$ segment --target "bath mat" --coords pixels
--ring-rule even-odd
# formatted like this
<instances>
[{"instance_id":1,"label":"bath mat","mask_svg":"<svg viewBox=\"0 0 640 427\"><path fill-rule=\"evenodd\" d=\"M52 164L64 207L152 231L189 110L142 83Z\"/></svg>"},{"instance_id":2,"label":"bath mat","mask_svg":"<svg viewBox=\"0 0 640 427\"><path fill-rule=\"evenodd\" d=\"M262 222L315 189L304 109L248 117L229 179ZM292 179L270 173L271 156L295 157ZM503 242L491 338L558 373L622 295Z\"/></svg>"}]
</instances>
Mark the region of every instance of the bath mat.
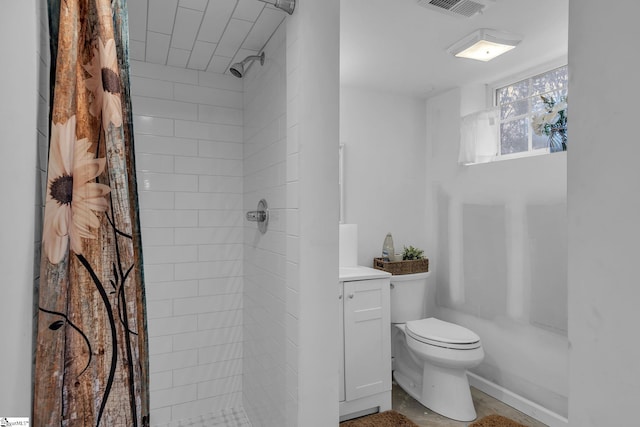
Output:
<instances>
[{"instance_id":1,"label":"bath mat","mask_svg":"<svg viewBox=\"0 0 640 427\"><path fill-rule=\"evenodd\" d=\"M405 416L395 411L392 410L346 421L340 423L340 427L419 427Z\"/></svg>"},{"instance_id":2,"label":"bath mat","mask_svg":"<svg viewBox=\"0 0 640 427\"><path fill-rule=\"evenodd\" d=\"M496 414L492 414L484 417L475 422L471 423L468 427L526 427L525 425L521 424L510 419Z\"/></svg>"}]
</instances>

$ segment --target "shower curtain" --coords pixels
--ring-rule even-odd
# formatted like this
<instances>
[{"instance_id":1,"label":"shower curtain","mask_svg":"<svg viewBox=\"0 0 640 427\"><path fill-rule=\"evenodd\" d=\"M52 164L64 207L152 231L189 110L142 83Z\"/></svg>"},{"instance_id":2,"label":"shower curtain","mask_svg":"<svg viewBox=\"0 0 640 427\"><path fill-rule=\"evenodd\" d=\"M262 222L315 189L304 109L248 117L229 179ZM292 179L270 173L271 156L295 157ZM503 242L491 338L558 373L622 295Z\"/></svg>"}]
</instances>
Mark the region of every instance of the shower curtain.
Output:
<instances>
[{"instance_id":1,"label":"shower curtain","mask_svg":"<svg viewBox=\"0 0 640 427\"><path fill-rule=\"evenodd\" d=\"M134 158L128 68L128 33L125 0L48 0L51 49L51 94L49 160L42 243L42 253L36 322L33 409L33 426L149 426L148 359L145 302Z\"/></svg>"}]
</instances>

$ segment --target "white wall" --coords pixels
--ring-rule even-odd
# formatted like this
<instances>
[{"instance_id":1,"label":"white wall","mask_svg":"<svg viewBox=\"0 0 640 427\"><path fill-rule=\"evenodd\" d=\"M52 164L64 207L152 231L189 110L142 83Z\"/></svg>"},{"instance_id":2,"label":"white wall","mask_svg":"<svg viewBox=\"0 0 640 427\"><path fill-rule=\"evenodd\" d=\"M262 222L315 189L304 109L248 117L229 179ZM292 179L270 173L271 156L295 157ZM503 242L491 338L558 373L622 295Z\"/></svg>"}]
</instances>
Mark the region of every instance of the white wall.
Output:
<instances>
[{"instance_id":1,"label":"white wall","mask_svg":"<svg viewBox=\"0 0 640 427\"><path fill-rule=\"evenodd\" d=\"M30 417L32 326L34 276L37 280L38 272L34 267L34 243L40 239L33 227L37 223L36 208L41 207L40 172L37 167L37 148L41 130L45 130L37 120L39 104L44 103L44 99L39 99L39 73L42 59L46 60L47 53L38 40L43 24L40 6L34 0L6 3L0 21L0 38L6 66L0 71L0 75L5 83L3 101L0 107L0 123L2 131L2 141L0 145L0 156L3 160L3 166L0 170L0 182L4 183L2 192L5 202L0 217L0 269L2 273L2 285L0 289L0 299L3 303L2 316L4 324L0 337L3 348L0 366L0 376L2 383L0 390L0 413L4 416ZM48 96L44 85L41 96Z\"/></svg>"},{"instance_id":2,"label":"white wall","mask_svg":"<svg viewBox=\"0 0 640 427\"><path fill-rule=\"evenodd\" d=\"M338 216L339 208L338 177L339 117L339 0L302 0L297 2L294 14L286 19L287 81L287 255L286 275L288 287L287 300L287 388L290 398L287 403L287 426L328 426L338 424L338 343L336 336L338 325L335 285L338 280Z\"/></svg>"},{"instance_id":3,"label":"white wall","mask_svg":"<svg viewBox=\"0 0 640 427\"><path fill-rule=\"evenodd\" d=\"M396 252L401 252L404 245L418 247L426 251L425 255L429 258L433 239L427 234L429 219L426 212L426 153L425 134L426 126L424 101L404 96L345 86L340 87L340 140L344 145L344 222L358 224L358 264L372 267L373 257L380 257L384 238L389 231L393 234Z\"/></svg>"},{"instance_id":4,"label":"white wall","mask_svg":"<svg viewBox=\"0 0 640 427\"><path fill-rule=\"evenodd\" d=\"M561 153L468 166L458 166L459 119L464 109L473 104L483 104L485 91L474 88L463 88L450 91L427 100L428 182L429 217L432 234L437 241L437 251L432 255L433 267L432 284L437 288L436 299L439 317L472 329L481 337L486 355L484 362L471 371L562 416L567 416L568 378L567 307L566 168L566 153ZM482 96L482 103L470 98Z\"/></svg>"},{"instance_id":5,"label":"white wall","mask_svg":"<svg viewBox=\"0 0 640 427\"><path fill-rule=\"evenodd\" d=\"M243 268L242 143L243 139L242 82L231 76L181 69L133 61L131 67L136 158L141 220L150 350L151 417L154 423L175 425L177 420L184 420L242 405L242 280Z\"/></svg>"},{"instance_id":6,"label":"white wall","mask_svg":"<svg viewBox=\"0 0 640 427\"><path fill-rule=\"evenodd\" d=\"M261 235L255 222L244 221L244 302L243 405L253 426L286 426L286 405L288 394L286 389L287 367L287 338L286 333L287 307L286 256L287 243L286 226L287 198L286 183L287 175L285 25L282 24L264 49L266 58L263 66L255 62L243 79L244 93L244 211L256 211L259 200L264 198L268 204L270 215L267 232Z\"/></svg>"},{"instance_id":7,"label":"white wall","mask_svg":"<svg viewBox=\"0 0 640 427\"><path fill-rule=\"evenodd\" d=\"M571 425L576 427L619 426L637 423L638 405L640 401L640 343L637 338L640 323L638 265L640 234L640 180L637 108L636 101L640 95L637 73L640 56L636 45L640 37L640 28L637 22L640 4L633 1L618 2L615 6L594 0L570 0L569 61L571 97L571 138L580 142L569 152L568 169L569 267L569 289L570 387L569 416Z\"/></svg>"}]
</instances>

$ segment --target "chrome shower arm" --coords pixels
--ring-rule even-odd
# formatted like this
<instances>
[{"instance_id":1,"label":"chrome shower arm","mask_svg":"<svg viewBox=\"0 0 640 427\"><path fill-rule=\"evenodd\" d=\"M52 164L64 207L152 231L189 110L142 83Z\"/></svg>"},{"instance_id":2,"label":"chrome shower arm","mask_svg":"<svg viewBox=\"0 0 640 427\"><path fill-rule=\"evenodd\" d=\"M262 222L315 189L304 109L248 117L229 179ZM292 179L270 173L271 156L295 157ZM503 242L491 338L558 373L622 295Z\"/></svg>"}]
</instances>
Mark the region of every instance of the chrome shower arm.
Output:
<instances>
[{"instance_id":1,"label":"chrome shower arm","mask_svg":"<svg viewBox=\"0 0 640 427\"><path fill-rule=\"evenodd\" d=\"M263 2L268 3L286 12L291 15L293 12L295 8L295 0L258 0Z\"/></svg>"}]
</instances>

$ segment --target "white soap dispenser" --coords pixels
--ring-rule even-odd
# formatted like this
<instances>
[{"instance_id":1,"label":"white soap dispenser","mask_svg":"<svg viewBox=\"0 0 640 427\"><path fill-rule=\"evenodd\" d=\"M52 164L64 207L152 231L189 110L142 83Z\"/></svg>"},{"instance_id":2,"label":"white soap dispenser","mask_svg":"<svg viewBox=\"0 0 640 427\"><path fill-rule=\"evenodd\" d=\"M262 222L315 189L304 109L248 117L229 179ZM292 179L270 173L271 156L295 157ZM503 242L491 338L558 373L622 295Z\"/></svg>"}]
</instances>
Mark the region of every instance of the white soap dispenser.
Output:
<instances>
[{"instance_id":1,"label":"white soap dispenser","mask_svg":"<svg viewBox=\"0 0 640 427\"><path fill-rule=\"evenodd\" d=\"M382 251L382 257L384 261L390 261L394 258L395 254L393 239L392 235L389 231L386 236L384 240Z\"/></svg>"}]
</instances>

